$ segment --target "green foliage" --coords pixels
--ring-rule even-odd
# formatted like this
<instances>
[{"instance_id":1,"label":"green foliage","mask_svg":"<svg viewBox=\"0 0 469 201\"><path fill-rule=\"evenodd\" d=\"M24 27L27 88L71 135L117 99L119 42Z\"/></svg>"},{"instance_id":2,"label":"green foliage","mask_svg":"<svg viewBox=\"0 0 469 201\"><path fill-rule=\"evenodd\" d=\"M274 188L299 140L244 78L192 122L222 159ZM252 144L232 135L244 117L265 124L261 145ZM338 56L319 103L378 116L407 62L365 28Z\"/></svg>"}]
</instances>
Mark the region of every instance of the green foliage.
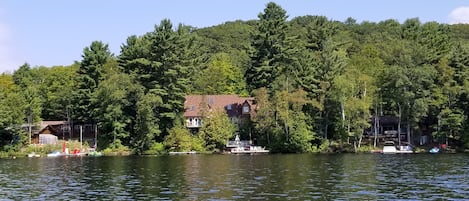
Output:
<instances>
[{"instance_id":1,"label":"green foliage","mask_svg":"<svg viewBox=\"0 0 469 201\"><path fill-rule=\"evenodd\" d=\"M246 86L240 67L234 66L230 60L227 54L221 53L223 54L214 55L209 63L207 68L200 72L200 73L195 80L195 87L194 92L202 94L232 94L247 95Z\"/></svg>"},{"instance_id":2,"label":"green foliage","mask_svg":"<svg viewBox=\"0 0 469 201\"><path fill-rule=\"evenodd\" d=\"M465 122L467 117L465 117L461 111L457 109L444 108L440 113L438 116L438 124L435 132L433 132L433 136L434 136L438 139L442 139L444 140L448 138L452 138L454 139L461 140L463 137L464 122Z\"/></svg>"},{"instance_id":3,"label":"green foliage","mask_svg":"<svg viewBox=\"0 0 469 201\"><path fill-rule=\"evenodd\" d=\"M312 148L312 152L315 153L334 153L336 149L339 145L337 142L326 140L322 140L322 141L319 146L313 146Z\"/></svg>"},{"instance_id":4,"label":"green foliage","mask_svg":"<svg viewBox=\"0 0 469 201\"><path fill-rule=\"evenodd\" d=\"M138 99L136 110L137 108L133 131L134 131L131 137L131 142L133 142L133 147L137 148L138 152L142 151L148 148L151 143L155 140L155 137L159 136L161 132L159 128L158 121L155 114L156 107L162 104L161 97L151 93L146 93L139 101Z\"/></svg>"},{"instance_id":5,"label":"green foliage","mask_svg":"<svg viewBox=\"0 0 469 201\"><path fill-rule=\"evenodd\" d=\"M181 25L175 26L167 19L163 20L148 34L129 36L116 60L103 42L95 41L83 50L82 60L70 66L34 67L24 64L12 75L4 74L0 75L0 143L6 151L14 152L29 140L19 126L28 122L32 124L43 120L64 120L69 118L74 122L98 123L100 127L100 146L109 148L106 152L162 153L162 140L169 150L218 150L223 148L227 139L234 135L235 130L224 115L213 113L205 119L199 137L193 137L177 124L184 111L184 96L190 94L236 94L246 96L250 93L256 97L255 112L250 126L242 129L249 132L259 145L266 146L273 151L286 152L334 151L350 145L330 145L328 140L351 141L357 150L369 149L360 147L363 131L369 127L372 116L391 115L399 117L399 128L407 127L408 139L414 139L413 134L433 134L436 139L449 138L460 142L469 141L469 36L469 26L440 24L435 22L421 23L418 18L408 19L403 24L391 19L378 22L365 21L358 24L352 17L343 22L330 20L323 16L299 16L289 20L286 10L271 1L258 16L258 20L227 22L213 27L197 28ZM324 139L319 148L311 145Z\"/></svg>"},{"instance_id":6,"label":"green foliage","mask_svg":"<svg viewBox=\"0 0 469 201\"><path fill-rule=\"evenodd\" d=\"M40 86L40 90L42 101L42 113L41 118L47 120L65 120L70 117L72 100L73 97L70 95L74 92L76 72L78 68L78 64L75 64L71 66L56 66L49 68L41 67L41 69L45 71L44 75L40 76L44 81Z\"/></svg>"},{"instance_id":7,"label":"green foliage","mask_svg":"<svg viewBox=\"0 0 469 201\"><path fill-rule=\"evenodd\" d=\"M118 139L114 141L108 146L108 147L103 150L103 154L106 155L129 155L131 152L129 147L122 145L121 141Z\"/></svg>"},{"instance_id":8,"label":"green foliage","mask_svg":"<svg viewBox=\"0 0 469 201\"><path fill-rule=\"evenodd\" d=\"M122 49L123 54L119 59L119 63L123 66L125 72L132 74L145 88L145 94L150 93L161 98L163 103L158 105L154 110L157 115L161 131L166 134L173 125L174 120L183 112L184 97L188 89L190 56L189 52L192 47L192 38L189 32L190 28L186 26L180 25L174 31L171 21L166 19L161 21L160 25L155 25L155 30L141 37L132 36L128 38L127 43Z\"/></svg>"},{"instance_id":9,"label":"green foliage","mask_svg":"<svg viewBox=\"0 0 469 201\"><path fill-rule=\"evenodd\" d=\"M267 5L263 13L258 14L259 22L257 26L257 32L254 34L252 43L253 51L251 58L252 64L248 68L245 74L249 90L252 90L264 87L271 89L273 82L280 74L285 53L287 38L286 32L288 27L286 11L278 5L270 1Z\"/></svg>"},{"instance_id":10,"label":"green foliage","mask_svg":"<svg viewBox=\"0 0 469 201\"><path fill-rule=\"evenodd\" d=\"M301 90L291 92L285 91L287 90L277 92L273 97L269 97L267 90L268 89L262 88L255 91L255 95L259 109L256 111L257 113L253 120L255 127L255 136L261 145L267 145L274 152L310 152L312 149L311 143L315 138L315 134L312 129L309 118L302 112L303 106L308 103L305 92Z\"/></svg>"},{"instance_id":11,"label":"green foliage","mask_svg":"<svg viewBox=\"0 0 469 201\"><path fill-rule=\"evenodd\" d=\"M92 103L97 107L95 113L98 114L94 117L99 121L100 135L104 146L118 139L126 145L129 145L130 131L131 131L135 116L135 109L139 98L143 93L142 87L134 82L127 74L117 73L111 75L106 79L102 80L100 84L93 94Z\"/></svg>"},{"instance_id":12,"label":"green foliage","mask_svg":"<svg viewBox=\"0 0 469 201\"><path fill-rule=\"evenodd\" d=\"M202 139L192 135L189 131L189 130L181 126L177 126L172 128L169 132L169 134L165 137L164 144L167 150L171 152L178 152L199 151L203 151L203 143L204 143Z\"/></svg>"},{"instance_id":13,"label":"green foliage","mask_svg":"<svg viewBox=\"0 0 469 201\"><path fill-rule=\"evenodd\" d=\"M195 41L198 50L192 52L197 55L197 62L194 67L192 74L196 75L198 71L204 70L206 67L206 61L209 61L214 55L223 54L229 55L230 61L231 64L237 67L244 73L246 69L250 64L250 58L248 52L251 47L251 35L254 31L255 27L251 21L246 22L240 20L233 22L226 22L226 23L211 27L198 29L194 30L194 32L197 36Z\"/></svg>"},{"instance_id":14,"label":"green foliage","mask_svg":"<svg viewBox=\"0 0 469 201\"><path fill-rule=\"evenodd\" d=\"M358 153L370 153L372 151L376 149L377 148L371 145L367 145L365 146L361 146L355 151Z\"/></svg>"},{"instance_id":15,"label":"green foliage","mask_svg":"<svg viewBox=\"0 0 469 201\"><path fill-rule=\"evenodd\" d=\"M24 113L26 105L24 98L20 93L18 88L15 84L11 75L5 74L4 73L0 75L0 146L11 144L22 144L22 132L19 127L24 121Z\"/></svg>"},{"instance_id":16,"label":"green foliage","mask_svg":"<svg viewBox=\"0 0 469 201\"><path fill-rule=\"evenodd\" d=\"M160 155L164 153L165 153L165 148L163 143L156 143L156 142L152 144L148 150L145 150L143 154L148 155Z\"/></svg>"},{"instance_id":17,"label":"green foliage","mask_svg":"<svg viewBox=\"0 0 469 201\"><path fill-rule=\"evenodd\" d=\"M200 138L204 140L206 149L213 151L219 151L223 150L226 145L227 141L234 136L236 129L235 125L231 122L227 115L224 111L212 111L208 117L204 118L202 122L203 124L198 134Z\"/></svg>"},{"instance_id":18,"label":"green foliage","mask_svg":"<svg viewBox=\"0 0 469 201\"><path fill-rule=\"evenodd\" d=\"M95 122L95 117L93 114L93 112L96 107L92 102L92 97L94 92L98 87L100 82L103 78L104 65L112 58L108 45L103 43L100 41L93 41L89 47L84 48L81 62L77 74L76 80L77 84L77 88L74 92L73 97L73 114L74 119L83 122Z\"/></svg>"},{"instance_id":19,"label":"green foliage","mask_svg":"<svg viewBox=\"0 0 469 201\"><path fill-rule=\"evenodd\" d=\"M19 67L19 69L12 75L16 85L21 87L19 94L23 97L24 103L24 113L23 111L24 117L24 121L29 123L33 125L35 123L40 121L42 117L40 117L42 109L42 101L40 97L40 91L39 87L42 83L42 79L34 72L38 72L31 69L27 63Z\"/></svg>"},{"instance_id":20,"label":"green foliage","mask_svg":"<svg viewBox=\"0 0 469 201\"><path fill-rule=\"evenodd\" d=\"M252 119L254 126L255 130L254 137L259 141L257 142L261 145L272 147L271 138L272 138L275 121L273 106L272 102L269 100L269 96L268 92L266 88L260 88L253 92L257 102L258 109L256 111L256 115Z\"/></svg>"},{"instance_id":21,"label":"green foliage","mask_svg":"<svg viewBox=\"0 0 469 201\"><path fill-rule=\"evenodd\" d=\"M271 101L272 101L275 107L274 113L276 114L276 120L275 125L277 125L277 132L275 132L275 140L273 146L273 151L286 152L307 152L311 151L311 142L314 138L314 134L312 131L311 126L307 124L307 117L302 111L303 106L307 103L306 96L306 92L301 90L292 92L289 92L284 90L276 93Z\"/></svg>"}]
</instances>

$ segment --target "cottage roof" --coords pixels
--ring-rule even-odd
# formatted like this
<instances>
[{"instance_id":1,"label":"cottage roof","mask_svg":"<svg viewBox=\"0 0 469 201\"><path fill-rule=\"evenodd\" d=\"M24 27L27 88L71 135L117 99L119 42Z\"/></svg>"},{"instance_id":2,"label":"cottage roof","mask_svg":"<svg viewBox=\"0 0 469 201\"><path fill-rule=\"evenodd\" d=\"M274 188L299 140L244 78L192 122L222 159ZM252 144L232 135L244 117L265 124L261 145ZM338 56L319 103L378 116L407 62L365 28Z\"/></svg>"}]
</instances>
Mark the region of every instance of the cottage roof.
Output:
<instances>
[{"instance_id":1,"label":"cottage roof","mask_svg":"<svg viewBox=\"0 0 469 201\"><path fill-rule=\"evenodd\" d=\"M188 95L184 104L185 111L184 114L185 117L194 117L201 116L201 108L205 103L208 110L219 110L224 109L229 117L238 116L241 114L243 105L247 100L252 106L252 101L255 98L249 97L240 97L237 95Z\"/></svg>"},{"instance_id":2,"label":"cottage roof","mask_svg":"<svg viewBox=\"0 0 469 201\"><path fill-rule=\"evenodd\" d=\"M67 123L67 121L42 121L38 124L32 125L33 129L33 133L38 133L42 131L48 127L48 126L52 126L63 125ZM27 128L30 126L27 124L22 124L21 127L23 128Z\"/></svg>"},{"instance_id":3,"label":"cottage roof","mask_svg":"<svg viewBox=\"0 0 469 201\"><path fill-rule=\"evenodd\" d=\"M43 128L44 128L50 125L52 126L53 125L62 125L68 123L65 121L41 121L40 127Z\"/></svg>"}]
</instances>

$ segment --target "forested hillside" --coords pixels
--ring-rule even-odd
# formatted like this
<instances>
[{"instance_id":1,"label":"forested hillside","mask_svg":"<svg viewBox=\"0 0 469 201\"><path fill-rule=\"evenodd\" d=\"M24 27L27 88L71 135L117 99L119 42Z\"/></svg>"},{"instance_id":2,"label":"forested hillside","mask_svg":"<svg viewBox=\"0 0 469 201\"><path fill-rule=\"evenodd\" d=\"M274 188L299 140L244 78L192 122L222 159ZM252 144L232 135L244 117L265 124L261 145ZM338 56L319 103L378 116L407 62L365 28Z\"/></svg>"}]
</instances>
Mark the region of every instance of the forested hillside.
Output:
<instances>
[{"instance_id":1,"label":"forested hillside","mask_svg":"<svg viewBox=\"0 0 469 201\"><path fill-rule=\"evenodd\" d=\"M150 33L136 33L123 42L120 53L114 56L104 42L94 41L81 52L82 60L70 66L33 67L25 63L12 74L0 74L0 143L4 150L18 148L28 143L27 134L18 126L28 121L55 120L96 123L100 132L100 148L126 146L140 154L162 146L169 148L176 144L185 149L214 150L208 143L216 137L220 129L204 129L204 136L192 135L183 128L184 96L190 94L233 94L256 97L259 108L249 127L240 129L241 137L254 136L259 143L276 152L310 152L332 143L349 144L359 149L366 129L371 127L371 120L379 116L390 115L397 117L409 136L428 134L439 140L449 139L469 146L469 25L451 25L434 22L423 23L416 19L409 19L401 23L391 19L380 22L357 22L351 17L343 22L331 20L323 16L304 16L288 19L288 12L275 3L268 3L255 20L227 22L213 27L197 28L185 25L173 25L169 19L161 20ZM225 123L206 124L226 128Z\"/></svg>"}]
</instances>

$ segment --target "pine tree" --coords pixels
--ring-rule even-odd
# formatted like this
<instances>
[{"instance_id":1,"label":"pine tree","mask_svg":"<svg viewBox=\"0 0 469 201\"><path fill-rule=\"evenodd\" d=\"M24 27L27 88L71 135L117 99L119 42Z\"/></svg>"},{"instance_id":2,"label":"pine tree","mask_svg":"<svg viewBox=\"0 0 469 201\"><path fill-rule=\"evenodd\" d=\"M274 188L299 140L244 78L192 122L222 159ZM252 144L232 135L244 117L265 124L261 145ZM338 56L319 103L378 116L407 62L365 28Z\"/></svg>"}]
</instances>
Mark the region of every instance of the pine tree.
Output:
<instances>
[{"instance_id":1,"label":"pine tree","mask_svg":"<svg viewBox=\"0 0 469 201\"><path fill-rule=\"evenodd\" d=\"M96 107L92 105L91 99L95 90L98 86L100 82L103 78L103 67L108 61L112 56L107 44L105 44L100 41L93 41L89 47L84 48L81 62L77 74L77 89L74 95L74 104L73 109L74 119L83 122L94 122L95 120L93 113Z\"/></svg>"},{"instance_id":2,"label":"pine tree","mask_svg":"<svg viewBox=\"0 0 469 201\"><path fill-rule=\"evenodd\" d=\"M154 31L148 33L141 37L132 36L127 39L127 44L122 47L122 53L119 57L119 62L125 72L129 73L136 78L138 82L145 87L145 94L162 100L162 103L152 108L155 119L159 124L162 133L167 134L172 127L175 120L184 110L183 106L189 82L189 73L188 69L191 64L190 57L190 53L193 43L193 39L190 33L190 27L179 25L174 31L172 23L167 19L163 19L159 25L156 25Z\"/></svg>"},{"instance_id":3,"label":"pine tree","mask_svg":"<svg viewBox=\"0 0 469 201\"><path fill-rule=\"evenodd\" d=\"M285 50L285 44L287 37L286 33L288 26L286 21L288 17L285 10L284 10L278 5L270 1L267 5L263 13L258 14L259 22L257 28L257 33L253 36L254 40L252 45L254 50L251 57L252 63L248 68L245 74L249 90L252 91L252 90L264 87L271 89L273 82L280 75L282 66L282 60L286 57L284 56Z\"/></svg>"}]
</instances>

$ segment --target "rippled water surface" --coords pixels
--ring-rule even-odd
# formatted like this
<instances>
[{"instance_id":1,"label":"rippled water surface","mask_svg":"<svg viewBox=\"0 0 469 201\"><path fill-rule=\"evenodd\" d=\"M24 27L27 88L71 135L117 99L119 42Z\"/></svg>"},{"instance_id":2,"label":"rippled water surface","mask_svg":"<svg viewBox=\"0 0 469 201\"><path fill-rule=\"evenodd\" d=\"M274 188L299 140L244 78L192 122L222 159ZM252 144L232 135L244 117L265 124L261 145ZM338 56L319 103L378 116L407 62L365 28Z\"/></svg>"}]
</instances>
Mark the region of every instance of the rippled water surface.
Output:
<instances>
[{"instance_id":1,"label":"rippled water surface","mask_svg":"<svg viewBox=\"0 0 469 201\"><path fill-rule=\"evenodd\" d=\"M432 155L428 154L398 155L358 154L316 155L310 154L277 155L193 155L146 157L113 157L27 158L0 160L0 199L23 200L460 200L469 199L469 155L463 154Z\"/></svg>"}]
</instances>

